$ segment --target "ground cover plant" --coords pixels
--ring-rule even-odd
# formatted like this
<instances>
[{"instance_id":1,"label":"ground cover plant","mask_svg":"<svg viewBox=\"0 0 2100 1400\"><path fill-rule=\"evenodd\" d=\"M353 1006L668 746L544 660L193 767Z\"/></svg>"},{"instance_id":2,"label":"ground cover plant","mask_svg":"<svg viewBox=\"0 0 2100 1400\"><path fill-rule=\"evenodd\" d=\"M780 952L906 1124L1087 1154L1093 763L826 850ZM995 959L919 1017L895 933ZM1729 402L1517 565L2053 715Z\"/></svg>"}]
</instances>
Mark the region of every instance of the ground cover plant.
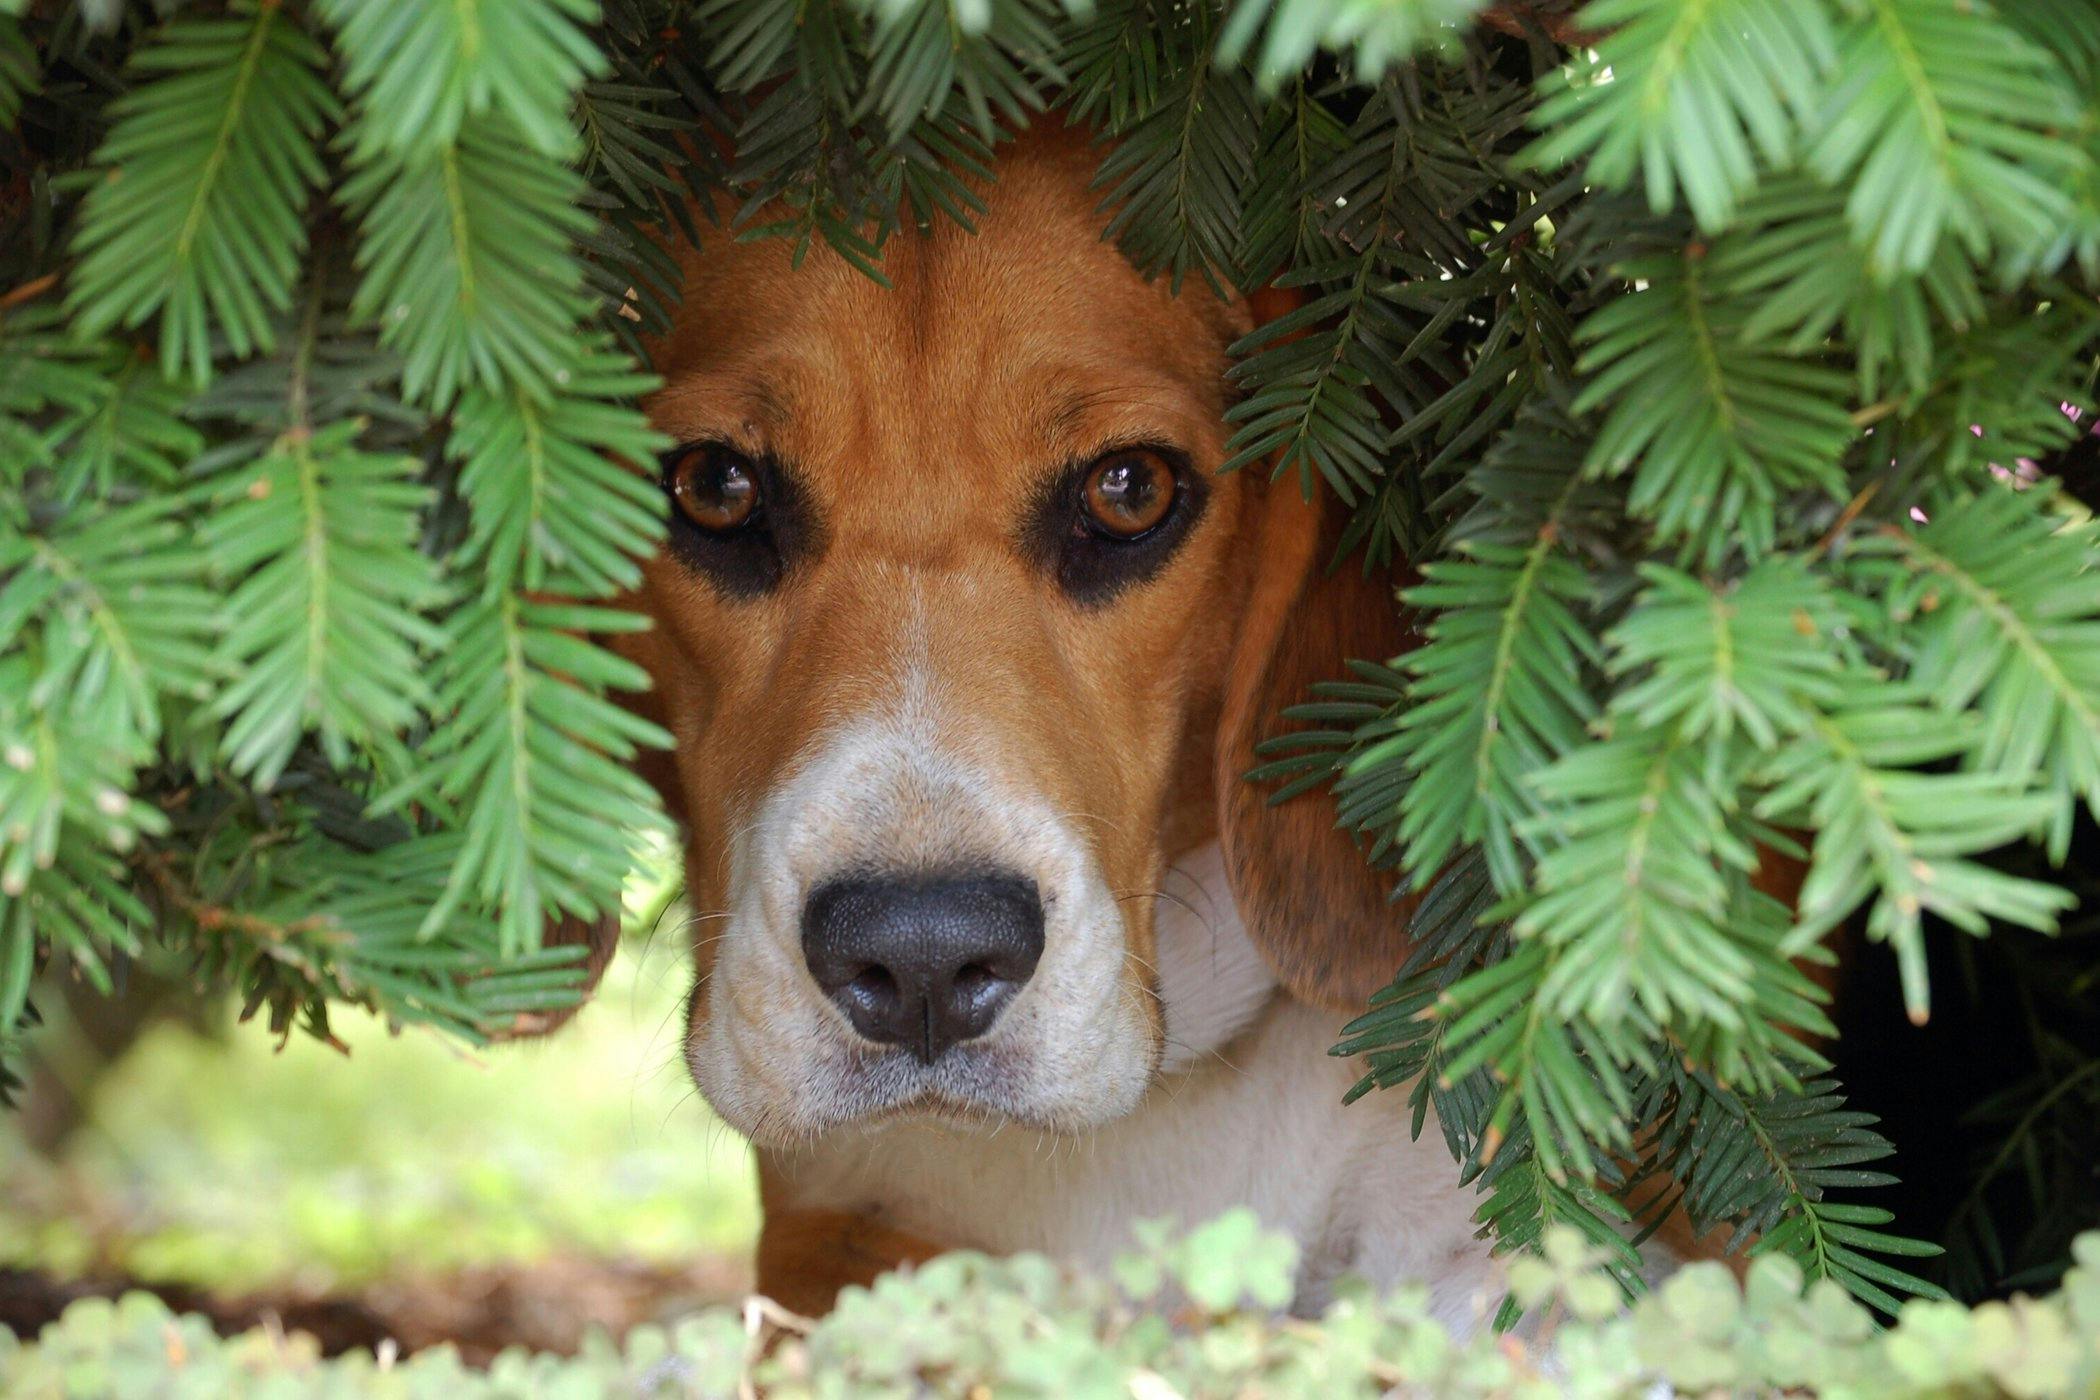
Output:
<instances>
[{"instance_id":1,"label":"ground cover plant","mask_svg":"<svg viewBox=\"0 0 2100 1400\"><path fill-rule=\"evenodd\" d=\"M265 1330L222 1341L197 1318L178 1318L147 1294L77 1306L26 1349L0 1335L0 1368L26 1400L97 1400L116 1395L494 1397L621 1394L641 1397L1016 1396L1372 1396L1397 1393L1460 1397L1803 1393L1866 1397L2007 1396L2030 1400L2087 1395L2100 1385L2100 1234L2086 1234L2060 1294L1966 1310L1952 1303L1913 1301L1887 1331L1831 1280L1808 1287L1790 1260L1761 1259L1741 1285L1718 1263L1694 1265L1624 1311L1619 1288L1573 1229L1557 1225L1511 1275L1514 1293L1547 1324L1526 1338L1479 1331L1460 1342L1427 1317L1421 1290L1340 1299L1316 1320L1279 1320L1273 1310L1290 1296L1296 1249L1238 1211L1176 1239L1156 1230L1105 1279L1069 1276L1039 1257L950 1256L846 1294L835 1312L818 1323L762 1306L713 1310L668 1328L639 1328L619 1345L599 1337L572 1360L514 1351L475 1371L443 1347L404 1359L362 1352L324 1363L306 1339Z\"/></svg>"},{"instance_id":2,"label":"ground cover plant","mask_svg":"<svg viewBox=\"0 0 2100 1400\"><path fill-rule=\"evenodd\" d=\"M2055 1281L2092 1206L2100 978L2089 938L2043 956L2093 867L2068 862L2100 800L2100 532L2056 471L2087 470L2100 274L2100 12L2076 0L1601 0L1584 9L1457 0L605 0L175 4L0 2L0 898L0 1056L34 1028L39 973L104 985L149 940L281 1030L329 1035L329 1007L347 1002L476 1042L575 995L575 952L541 944L548 920L606 913L663 815L625 761L668 738L607 698L642 678L588 638L640 623L606 606L657 540L664 508L639 463L664 446L632 405L650 383L636 336L667 323L669 240L781 237L881 273L883 243L916 222L971 218L970 178L1013 122L1083 120L1104 134L1101 197L1128 256L1194 294L1286 284L1309 301L1236 347L1233 470L1273 470L1353 511L1346 566L1391 570L1424 644L1401 658L1368 657L1285 720L1258 782L1333 791L1339 819L1422 887L1417 955L1339 1039L1373 1088L1413 1084L1510 1250L1570 1224L1634 1287L1620 1223L1676 1208L1881 1309L1942 1286L1872 1198L1888 1146L1836 1085L1846 1066L1809 965L1843 924L1894 954L1906 1016L1922 1023L1951 996L1933 955L1970 934L2017 942L1986 992L2019 1010L2037 1096L2001 1086L1985 1160L1931 1165L1977 1182L1948 1234L1965 1294ZM1759 850L1798 853L1808 874L1793 908L1758 890ZM720 224L692 217L694 192L719 194Z\"/></svg>"}]
</instances>

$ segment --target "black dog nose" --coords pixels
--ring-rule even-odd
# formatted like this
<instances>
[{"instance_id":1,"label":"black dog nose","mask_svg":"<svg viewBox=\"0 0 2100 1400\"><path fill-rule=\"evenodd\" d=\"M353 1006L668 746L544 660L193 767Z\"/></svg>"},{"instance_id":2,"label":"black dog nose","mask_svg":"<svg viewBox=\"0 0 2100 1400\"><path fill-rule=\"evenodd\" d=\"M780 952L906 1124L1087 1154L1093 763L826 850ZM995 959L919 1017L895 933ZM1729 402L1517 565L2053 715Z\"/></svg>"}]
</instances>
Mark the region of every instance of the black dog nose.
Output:
<instances>
[{"instance_id":1,"label":"black dog nose","mask_svg":"<svg viewBox=\"0 0 2100 1400\"><path fill-rule=\"evenodd\" d=\"M952 1045L982 1035L1034 971L1043 950L1043 910L1034 882L1006 876L945 880L844 879L825 884L812 893L803 912L803 943L807 965L822 989L846 1013L857 1031L873 1041L909 1047L922 1062L931 1063Z\"/></svg>"}]
</instances>

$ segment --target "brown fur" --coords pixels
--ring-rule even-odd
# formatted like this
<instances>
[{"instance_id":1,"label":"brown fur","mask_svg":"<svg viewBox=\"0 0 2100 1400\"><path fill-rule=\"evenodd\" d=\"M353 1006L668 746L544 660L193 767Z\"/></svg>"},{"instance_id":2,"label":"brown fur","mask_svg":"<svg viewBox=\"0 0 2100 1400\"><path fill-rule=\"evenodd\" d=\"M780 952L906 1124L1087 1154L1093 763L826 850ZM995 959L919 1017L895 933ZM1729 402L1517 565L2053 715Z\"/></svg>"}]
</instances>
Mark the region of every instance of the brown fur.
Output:
<instances>
[{"instance_id":1,"label":"brown fur","mask_svg":"<svg viewBox=\"0 0 2100 1400\"><path fill-rule=\"evenodd\" d=\"M921 1263L945 1251L939 1246L888 1226L870 1213L786 1209L778 1202L778 1183L762 1168L760 1182L764 1223L757 1250L756 1279L758 1291L789 1309L812 1317L829 1311L842 1288L869 1285L882 1274L904 1265Z\"/></svg>"}]
</instances>

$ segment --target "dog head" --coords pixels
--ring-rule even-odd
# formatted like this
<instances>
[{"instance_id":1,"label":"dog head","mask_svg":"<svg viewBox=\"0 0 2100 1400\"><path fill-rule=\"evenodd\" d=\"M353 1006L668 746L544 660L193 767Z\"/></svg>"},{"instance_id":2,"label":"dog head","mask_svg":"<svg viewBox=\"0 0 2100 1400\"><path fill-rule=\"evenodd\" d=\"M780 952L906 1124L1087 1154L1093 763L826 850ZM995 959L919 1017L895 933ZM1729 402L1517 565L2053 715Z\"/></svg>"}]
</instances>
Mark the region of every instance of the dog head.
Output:
<instances>
[{"instance_id":1,"label":"dog head","mask_svg":"<svg viewBox=\"0 0 2100 1400\"><path fill-rule=\"evenodd\" d=\"M1164 1019L1155 945L1155 901L1172 858L1218 837L1247 932L1287 993L1355 1007L1399 962L1405 921L1318 795L1273 807L1241 779L1277 712L1352 656L1386 657L1400 648L1389 582L1325 571L1334 533L1292 483L1217 470L1225 455L1226 346L1252 323L1247 306L1141 277L1109 241L1090 182L1099 153L1075 133L1034 133L1006 147L975 234L948 225L892 238L882 264L889 288L818 249L798 266L783 240L715 244L687 257L682 317L653 353L664 383L647 408L677 446L661 462L671 535L634 602L656 625L620 644L654 679L643 705L678 741L651 773L683 827L699 970L686 1051L698 1084L729 1123L764 1143L788 1143L845 1123L920 1113L1019 1120L1049 1130L1077 1129L1132 1109L1161 1063Z\"/></svg>"}]
</instances>

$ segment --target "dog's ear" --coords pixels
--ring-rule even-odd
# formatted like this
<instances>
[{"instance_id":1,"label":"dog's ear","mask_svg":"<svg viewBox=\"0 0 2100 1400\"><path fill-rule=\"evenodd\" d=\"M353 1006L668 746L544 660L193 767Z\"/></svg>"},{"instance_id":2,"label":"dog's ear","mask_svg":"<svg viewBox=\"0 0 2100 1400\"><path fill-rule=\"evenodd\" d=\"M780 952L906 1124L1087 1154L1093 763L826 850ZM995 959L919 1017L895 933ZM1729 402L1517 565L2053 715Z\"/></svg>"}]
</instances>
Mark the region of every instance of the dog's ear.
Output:
<instances>
[{"instance_id":1,"label":"dog's ear","mask_svg":"<svg viewBox=\"0 0 2100 1400\"><path fill-rule=\"evenodd\" d=\"M1413 896L1394 899L1398 875L1372 869L1352 835L1338 828L1333 793L1323 786L1271 806L1269 789L1247 781L1258 741L1287 730L1278 712L1308 699L1314 682L1344 678L1348 659L1388 660L1412 644L1397 610L1394 580L1381 568L1367 575L1354 557L1330 569L1345 521L1323 492L1309 503L1292 478L1263 485L1252 532L1253 576L1226 680L1214 768L1220 837L1232 888L1244 925L1283 985L1300 1000L1338 1010L1361 1010L1372 994L1387 984L1406 955Z\"/></svg>"}]
</instances>

